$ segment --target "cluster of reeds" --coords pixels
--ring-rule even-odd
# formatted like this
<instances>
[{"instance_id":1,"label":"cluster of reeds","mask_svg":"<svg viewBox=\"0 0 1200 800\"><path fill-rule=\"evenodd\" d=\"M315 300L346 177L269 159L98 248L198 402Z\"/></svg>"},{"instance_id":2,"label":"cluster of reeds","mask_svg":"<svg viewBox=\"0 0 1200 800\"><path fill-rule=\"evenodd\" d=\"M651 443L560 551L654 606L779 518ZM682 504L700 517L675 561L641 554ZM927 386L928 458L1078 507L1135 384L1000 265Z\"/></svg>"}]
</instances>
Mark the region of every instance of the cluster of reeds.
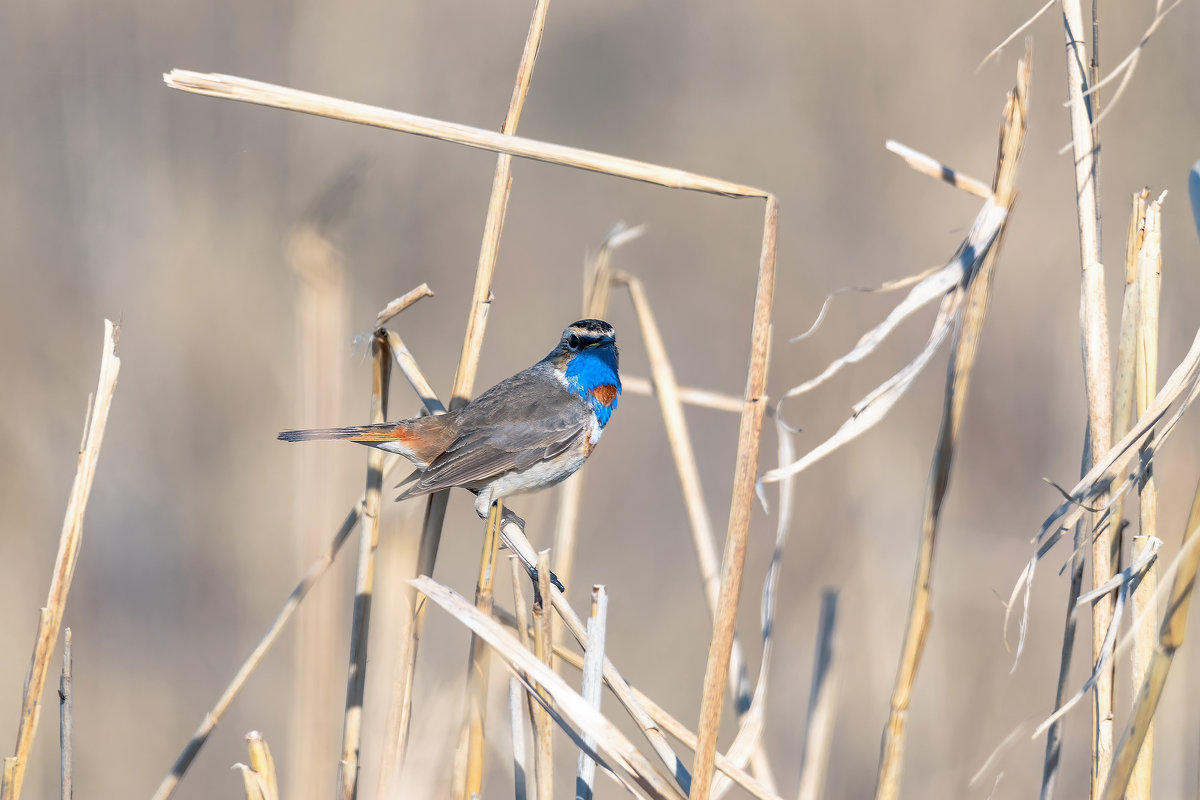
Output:
<instances>
[{"instance_id":1,"label":"cluster of reeds","mask_svg":"<svg viewBox=\"0 0 1200 800\"><path fill-rule=\"evenodd\" d=\"M433 293L423 284L379 312L372 337L371 421L386 420L392 367L406 379L430 415L460 406L473 396L515 156L688 190L764 200L764 223L750 333L747 386L742 398L678 385L647 291L637 276L613 267L614 251L641 231L615 227L590 264L583 284L583 316L603 317L623 288L638 322L653 375L625 378L625 389L656 396L686 506L704 595L713 628L694 732L633 686L605 653L607 596L621 586L595 586L587 619L568 604L558 581L571 581L583 473L564 483L552 550L535 552L513 510L497 502L486 523L475 597L467 599L433 580L448 493L429 496L407 592L384 742L374 782L379 796L399 796L414 706L413 679L427 607L435 604L471 632L465 706L455 758L453 796L464 800L481 795L488 736L501 728L511 733L515 796L554 797L554 750L564 732L578 751L575 797L592 798L598 769L639 798L718 798L734 785L757 799L781 797L779 772L798 783L800 798L821 797L835 714L837 592L829 589L823 599L803 751L786 770L770 764L763 744L779 568L789 529L793 481L800 472L881 421L944 342L950 346L943 405L926 491L912 595L882 747L876 797L898 797L910 701L931 621L933 568L940 518L998 257L1016 197L1017 167L1028 123L1032 55L1027 49L1003 110L995 174L982 183L900 144L888 144L914 168L979 197L983 205L958 249L944 266L880 288L910 290L888 317L816 377L796 386L773 408L765 396L779 211L771 192L666 167L517 137L516 131L544 29L548 0L537 2L507 115L498 133L237 78L175 70L164 77L172 88L389 128L498 153L462 351L448 404L441 403L396 328L405 308ZM1055 713L1044 726L1048 731L1043 797L1052 792L1063 741L1062 714L1089 691L1094 696L1093 797L1149 797L1153 715L1173 655L1182 642L1187 606L1199 561L1200 491L1194 503L1180 556L1168 571L1159 569L1153 456L1200 391L1200 339L1161 388L1156 378L1162 199L1136 194L1126 259L1126 290L1115 386L1110 375L1098 230L1095 63L1085 64L1078 2L1063 0L1083 264L1083 326L1090 432L1081 481L1043 526L1035 553L1013 594L1029 593L1038 559L1074 525L1073 575ZM154 796L170 797L250 675L355 529L360 528L337 794L347 800L364 791L362 724L384 480L403 459L372 449L367 458L366 487L323 553L310 564L265 634L197 728ZM25 692L15 756L5 760L2 799L18 800L39 716L41 699L78 551L83 515L117 375L116 326L107 324L100 383L88 416L49 598L43 609ZM873 352L901 321L935 300L940 306L925 347L905 366L860 401L843 427L798 458L781 405ZM740 413L731 506L722 550L706 504L685 411L690 404ZM745 576L746 546L754 495L770 483L780 483L775 548L763 583L760 667L752 684L735 622ZM1131 607L1136 622L1131 637L1133 679L1142 686L1119 744L1113 734L1112 679L1122 610ZM1066 695L1076 611L1092 605L1094 672L1072 701ZM260 734L251 733L249 765L240 765L248 798L280 798L273 760ZM337 285L337 276L304 255L326 247L317 222L296 231L293 262L305 280ZM1126 569L1117 571L1122 501L1136 488L1139 523ZM493 657L507 668L508 725L486 719ZM70 796L70 629L62 679L64 796ZM336 305L322 305L323 290L304 296L305 330L336 330ZM769 414L778 430L778 466L758 477L760 433ZM600 708L606 685L645 740L636 744ZM736 735L722 753L716 739L726 702L736 714ZM506 610L495 602L496 580L508 572L515 606ZM1094 589L1082 594L1083 562L1091 551ZM501 543L515 556L503 570ZM1159 620L1160 585L1169 587ZM531 603L526 596L527 575L535 580Z\"/></svg>"}]
</instances>

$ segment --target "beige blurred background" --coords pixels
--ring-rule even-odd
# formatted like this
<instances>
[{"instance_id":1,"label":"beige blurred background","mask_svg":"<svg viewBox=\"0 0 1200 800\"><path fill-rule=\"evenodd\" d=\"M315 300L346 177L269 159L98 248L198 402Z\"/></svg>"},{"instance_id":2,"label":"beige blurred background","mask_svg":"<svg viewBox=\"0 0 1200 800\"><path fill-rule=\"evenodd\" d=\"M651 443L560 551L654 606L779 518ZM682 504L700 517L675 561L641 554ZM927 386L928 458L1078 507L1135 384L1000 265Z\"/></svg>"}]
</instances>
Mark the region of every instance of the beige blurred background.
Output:
<instances>
[{"instance_id":1,"label":"beige blurred background","mask_svg":"<svg viewBox=\"0 0 1200 800\"><path fill-rule=\"evenodd\" d=\"M122 318L120 376L65 622L74 629L78 797L147 797L362 487L364 452L346 445L289 446L274 440L282 428L366 421L370 364L353 338L368 332L383 303L424 281L437 291L395 322L439 393L447 394L462 338L495 156L411 136L169 91L160 76L173 67L235 74L493 129L503 121L532 3L50 2L0 7L0 595L0 746L11 747L38 608L44 601L88 392L95 386L103 317ZM1034 3L693 3L554 1L520 132L527 136L653 161L774 190L782 205L771 395L812 376L887 312L890 298L841 297L819 335L794 345L830 290L908 275L948 258L975 214L979 201L914 173L882 147L892 137L988 180L1004 93L1012 84L1019 45L974 73L982 56L1034 11ZM1001 633L1002 607L1039 523L1060 499L1043 477L1069 485L1077 478L1084 414L1077 322L1078 252L1068 139L1061 21L1053 14L1036 24L1032 124L952 484L936 566L934 624L913 701L904 784L905 797L1031 797L1040 782L1042 743L1023 737L979 788L967 781L1010 730L1050 710L1063 620L1065 548L1052 556L1035 585L1029 649L1013 675ZM681 383L736 394L743 391L762 206L517 161L478 389L538 360L579 311L583 257L618 219L649 227L615 262L644 279ZM795 790L820 588L840 587L842 681L827 796L858 799L871 791L909 593L923 488L940 410L943 355L881 427L804 475L781 585L776 673L765 738L785 797ZM654 400L628 394L586 473L579 563L568 595L581 607L593 581L611 590L609 650L631 681L694 726L709 630L683 506ZM1200 253L1186 198L1186 170L1200 154L1200 6L1184 3L1150 43L1129 91L1103 126L1102 186L1111 316L1116 320L1130 192L1169 189L1164 214L1162 376L1182 357L1200 321ZM179 798L238 797L245 731L262 729L277 755L287 797L322 797L334 787L353 557L346 553L228 713L180 789ZM467 633L435 609L422 644L409 797L444 795L465 670ZM298 336L302 289L285 251L290 234L324 190L358 164L360 185L333 231L344 260L343 300L322 313L328 335ZM861 396L918 351L933 314L928 312L869 360L787 410L805 450L832 431ZM1162 797L1196 796L1200 662L1186 646L1162 708L1156 779ZM725 412L691 410L688 416L718 532L724 533L738 420ZM1165 554L1174 554L1200 461L1200 420L1181 425L1159 462ZM454 495L435 577L466 594L473 589L481 530L465 495ZM389 628L376 620L369 677L364 787L371 790L388 685ZM756 510L741 620L755 667L758 601L776 519ZM1103 4L1102 62L1111 67L1138 42L1151 7ZM56 709L50 688L25 797L57 796ZM1070 716L1060 797L1080 797L1086 785L1087 710ZM391 565L411 546L421 503L385 506L383 560ZM624 374L649 375L639 333L624 293L613 293ZM325 630L326 682L302 687L295 665L300 638ZM511 792L505 718L496 707L487 797ZM535 542L549 544L557 494L514 500ZM397 379L391 415L415 413L415 396ZM567 792L575 755L562 738L559 775ZM325 750L319 763L296 764L307 736ZM319 358L323 400L302 399ZM774 433L766 433L760 467L774 466Z\"/></svg>"}]
</instances>

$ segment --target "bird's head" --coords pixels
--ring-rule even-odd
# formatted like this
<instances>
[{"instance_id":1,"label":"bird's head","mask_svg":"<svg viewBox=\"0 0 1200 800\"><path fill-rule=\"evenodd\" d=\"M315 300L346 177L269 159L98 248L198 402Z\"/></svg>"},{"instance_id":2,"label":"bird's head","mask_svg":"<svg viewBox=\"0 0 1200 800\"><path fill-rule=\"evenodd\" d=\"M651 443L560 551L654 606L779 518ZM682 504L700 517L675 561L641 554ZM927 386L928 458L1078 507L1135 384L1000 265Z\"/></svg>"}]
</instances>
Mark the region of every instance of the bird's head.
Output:
<instances>
[{"instance_id":1,"label":"bird's head","mask_svg":"<svg viewBox=\"0 0 1200 800\"><path fill-rule=\"evenodd\" d=\"M586 319L573 323L564 330L558 346L547 357L564 376L570 390L592 404L602 424L606 423L616 406L621 387L618 371L619 356L613 327L603 320Z\"/></svg>"}]
</instances>

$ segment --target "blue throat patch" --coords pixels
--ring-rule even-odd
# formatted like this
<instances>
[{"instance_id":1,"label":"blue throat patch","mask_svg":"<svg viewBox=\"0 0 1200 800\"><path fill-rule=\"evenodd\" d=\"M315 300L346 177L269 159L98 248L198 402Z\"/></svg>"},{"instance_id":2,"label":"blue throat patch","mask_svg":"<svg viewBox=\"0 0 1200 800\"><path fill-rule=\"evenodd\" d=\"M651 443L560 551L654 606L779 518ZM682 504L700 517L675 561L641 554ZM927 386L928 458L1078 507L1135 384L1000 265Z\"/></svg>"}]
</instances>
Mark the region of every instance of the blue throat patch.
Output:
<instances>
[{"instance_id":1,"label":"blue throat patch","mask_svg":"<svg viewBox=\"0 0 1200 800\"><path fill-rule=\"evenodd\" d=\"M622 387L618 376L616 352L612 346L584 350L568 360L565 372L565 376L570 391L590 404L602 429L617 406ZM604 405L591 391L605 385L615 386L616 393L610 405Z\"/></svg>"}]
</instances>

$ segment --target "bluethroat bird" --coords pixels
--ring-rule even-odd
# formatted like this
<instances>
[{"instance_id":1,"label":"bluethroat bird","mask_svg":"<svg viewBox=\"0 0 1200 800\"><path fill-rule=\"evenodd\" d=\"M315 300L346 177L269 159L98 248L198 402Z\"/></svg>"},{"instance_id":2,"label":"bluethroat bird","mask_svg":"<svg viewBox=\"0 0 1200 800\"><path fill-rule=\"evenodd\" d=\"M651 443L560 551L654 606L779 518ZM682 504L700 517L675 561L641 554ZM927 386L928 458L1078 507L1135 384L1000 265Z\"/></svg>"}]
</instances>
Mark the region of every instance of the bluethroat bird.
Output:
<instances>
[{"instance_id":1,"label":"bluethroat bird","mask_svg":"<svg viewBox=\"0 0 1200 800\"><path fill-rule=\"evenodd\" d=\"M612 326L603 320L585 319L566 327L557 346L543 360L488 389L466 405L444 414L364 426L285 431L277 437L285 441L344 439L402 455L418 469L399 485L414 481L396 500L405 499L453 487L463 487L476 493L475 510L483 518L495 500L557 484L578 470L590 455L616 407L622 387L618 374L618 353Z\"/></svg>"}]
</instances>

